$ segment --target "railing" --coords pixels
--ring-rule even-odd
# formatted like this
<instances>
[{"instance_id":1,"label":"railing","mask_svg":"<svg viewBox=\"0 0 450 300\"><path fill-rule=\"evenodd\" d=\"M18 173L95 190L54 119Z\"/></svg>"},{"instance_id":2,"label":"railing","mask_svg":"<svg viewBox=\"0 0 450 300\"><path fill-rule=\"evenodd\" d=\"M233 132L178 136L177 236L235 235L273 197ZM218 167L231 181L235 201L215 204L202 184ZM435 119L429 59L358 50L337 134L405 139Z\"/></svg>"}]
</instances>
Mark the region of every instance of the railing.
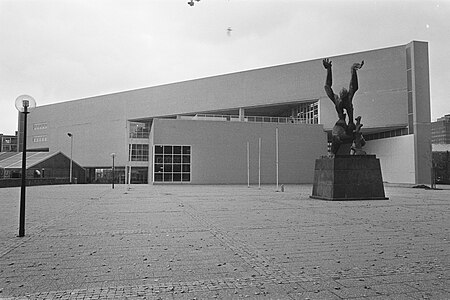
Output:
<instances>
[{"instance_id":1,"label":"railing","mask_svg":"<svg viewBox=\"0 0 450 300\"><path fill-rule=\"evenodd\" d=\"M280 117L258 116L245 116L242 121L244 122L272 123L296 124L318 124L317 119L296 118L292 117ZM241 121L240 117L237 115L228 115L206 114L198 114L191 118L194 120L199 120L222 121L237 121L237 122Z\"/></svg>"},{"instance_id":2,"label":"railing","mask_svg":"<svg viewBox=\"0 0 450 300\"><path fill-rule=\"evenodd\" d=\"M142 139L149 138L149 136L150 132L148 131L140 131L136 132L130 132L129 135L130 138L140 138Z\"/></svg>"},{"instance_id":3,"label":"railing","mask_svg":"<svg viewBox=\"0 0 450 300\"><path fill-rule=\"evenodd\" d=\"M244 116L242 120L244 122L268 123L291 124L318 124L318 119L286 117L280 117L258 116ZM180 116L177 118L184 119L198 120L217 121L233 121L237 122L241 121L239 115L231 115L209 114L198 114L194 116ZM149 138L150 130L146 128L145 130L135 131L129 133L129 138L140 139L145 139Z\"/></svg>"}]
</instances>

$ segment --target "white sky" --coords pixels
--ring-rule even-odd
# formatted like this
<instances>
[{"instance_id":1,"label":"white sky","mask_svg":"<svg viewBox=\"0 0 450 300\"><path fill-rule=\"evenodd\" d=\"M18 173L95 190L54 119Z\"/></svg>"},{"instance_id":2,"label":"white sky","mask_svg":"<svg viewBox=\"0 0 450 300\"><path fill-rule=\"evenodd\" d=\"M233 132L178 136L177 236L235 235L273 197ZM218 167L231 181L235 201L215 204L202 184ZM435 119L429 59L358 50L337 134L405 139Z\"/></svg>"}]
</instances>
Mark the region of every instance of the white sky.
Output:
<instances>
[{"instance_id":1,"label":"white sky","mask_svg":"<svg viewBox=\"0 0 450 300\"><path fill-rule=\"evenodd\" d=\"M405 44L413 40L429 41L432 120L450 112L450 98L448 94L450 76L450 0L386 0L382 1L368 0L202 0L191 7L183 0L0 0L0 133L13 134L17 127L17 112L14 106L15 99L22 94L31 95L41 105L227 73ZM228 26L232 28L231 36L227 34Z\"/></svg>"}]
</instances>

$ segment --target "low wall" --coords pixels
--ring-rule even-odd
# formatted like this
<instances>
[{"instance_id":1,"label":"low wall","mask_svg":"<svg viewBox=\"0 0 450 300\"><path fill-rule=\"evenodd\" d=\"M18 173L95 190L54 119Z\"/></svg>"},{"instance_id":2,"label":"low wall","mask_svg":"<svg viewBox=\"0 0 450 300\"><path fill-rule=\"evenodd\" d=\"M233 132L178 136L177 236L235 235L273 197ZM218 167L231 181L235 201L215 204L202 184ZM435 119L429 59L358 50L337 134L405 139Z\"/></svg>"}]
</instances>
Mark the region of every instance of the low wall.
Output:
<instances>
[{"instance_id":1,"label":"low wall","mask_svg":"<svg viewBox=\"0 0 450 300\"><path fill-rule=\"evenodd\" d=\"M68 177L66 178L30 178L26 179L26 186L52 185L70 184L70 181ZM20 187L21 185L21 178L9 178L7 179L0 179L0 188L13 187Z\"/></svg>"},{"instance_id":2,"label":"low wall","mask_svg":"<svg viewBox=\"0 0 450 300\"><path fill-rule=\"evenodd\" d=\"M191 145L191 184L247 184L249 178L251 185L260 184L275 184L277 179L276 148L276 132L278 127L278 178L280 184L291 184L312 183L314 176L314 166L316 158L327 154L327 138L322 125L316 124L289 124L242 122L204 121L173 119L154 119L153 122L151 143L158 145ZM149 183L152 183L152 159L150 159L149 168ZM259 138L262 142L259 148ZM150 157L154 154L150 151ZM247 151L247 142L249 146Z\"/></svg>"},{"instance_id":3,"label":"low wall","mask_svg":"<svg viewBox=\"0 0 450 300\"><path fill-rule=\"evenodd\" d=\"M404 135L395 137L376 140L371 140L366 143L364 150L369 154L375 154L380 159L383 181L393 183L404 183L415 184L415 170L414 147L414 135Z\"/></svg>"}]
</instances>

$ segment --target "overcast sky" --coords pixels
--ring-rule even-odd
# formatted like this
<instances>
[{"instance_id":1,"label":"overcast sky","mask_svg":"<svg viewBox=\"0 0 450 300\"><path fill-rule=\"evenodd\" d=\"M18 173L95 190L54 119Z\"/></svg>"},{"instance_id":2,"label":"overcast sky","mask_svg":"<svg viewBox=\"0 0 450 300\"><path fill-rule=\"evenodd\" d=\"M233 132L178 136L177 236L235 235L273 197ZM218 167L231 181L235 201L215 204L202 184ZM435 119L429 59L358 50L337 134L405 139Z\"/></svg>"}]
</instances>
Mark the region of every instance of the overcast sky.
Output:
<instances>
[{"instance_id":1,"label":"overcast sky","mask_svg":"<svg viewBox=\"0 0 450 300\"><path fill-rule=\"evenodd\" d=\"M38 105L42 105L110 93L257 68L405 44L413 40L429 41L432 120L450 112L449 86L450 82L450 0L383 0L341 0L202 0L191 7L184 0L0 0L0 133L13 134L17 127L17 112L13 103L20 94L33 95ZM226 29L232 28L230 35Z\"/></svg>"}]
</instances>

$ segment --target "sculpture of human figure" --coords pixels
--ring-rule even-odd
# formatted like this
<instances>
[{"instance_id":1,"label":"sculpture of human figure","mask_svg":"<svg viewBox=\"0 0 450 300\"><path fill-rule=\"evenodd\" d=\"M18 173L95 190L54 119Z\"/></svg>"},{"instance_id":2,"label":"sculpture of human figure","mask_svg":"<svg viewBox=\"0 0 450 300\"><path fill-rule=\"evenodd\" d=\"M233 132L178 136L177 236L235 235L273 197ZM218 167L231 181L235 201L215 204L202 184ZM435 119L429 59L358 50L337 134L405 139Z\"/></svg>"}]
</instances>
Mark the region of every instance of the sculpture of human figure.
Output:
<instances>
[{"instance_id":1,"label":"sculpture of human figure","mask_svg":"<svg viewBox=\"0 0 450 300\"><path fill-rule=\"evenodd\" d=\"M345 143L351 143L354 138L354 131L356 128L353 117L353 107L352 100L354 95L358 89L358 83L357 72L364 64L364 60L360 63L354 63L351 68L351 78L349 88L348 90L344 88L340 91L339 95L335 94L332 88L332 62L328 59L323 59L323 65L327 72L326 81L324 87L327 95L333 102L338 115L338 120L333 128L332 133L331 156L336 155L341 145ZM349 120L347 125L346 118L346 114L348 114Z\"/></svg>"},{"instance_id":2,"label":"sculpture of human figure","mask_svg":"<svg viewBox=\"0 0 450 300\"><path fill-rule=\"evenodd\" d=\"M349 118L348 125L348 133L353 132L355 126L353 116L353 107L352 100L354 95L358 89L358 83L357 72L364 64L364 60L360 63L354 63L351 68L351 78L348 91L346 88L342 88L338 95L333 92L332 85L332 62L327 58L323 60L323 65L327 72L326 82L324 87L327 95L335 105L336 110L338 114L339 120L345 120L344 108Z\"/></svg>"}]
</instances>

